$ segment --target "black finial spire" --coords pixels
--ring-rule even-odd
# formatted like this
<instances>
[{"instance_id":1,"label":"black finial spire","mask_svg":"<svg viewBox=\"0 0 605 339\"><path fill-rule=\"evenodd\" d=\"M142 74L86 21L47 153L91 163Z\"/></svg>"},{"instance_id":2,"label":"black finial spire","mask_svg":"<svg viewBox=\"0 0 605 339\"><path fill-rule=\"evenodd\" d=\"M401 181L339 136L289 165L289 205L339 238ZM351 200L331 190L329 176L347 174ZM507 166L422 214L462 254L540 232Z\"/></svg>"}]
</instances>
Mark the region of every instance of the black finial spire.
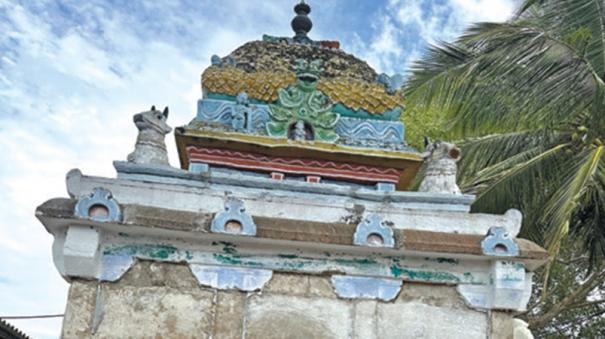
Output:
<instances>
[{"instance_id":1,"label":"black finial spire","mask_svg":"<svg viewBox=\"0 0 605 339\"><path fill-rule=\"evenodd\" d=\"M297 15L291 22L291 26L295 33L294 40L299 43L306 43L311 41L307 35L311 30L313 26L312 22L308 16L311 11L311 7L302 0L301 2L294 7L294 10Z\"/></svg>"}]
</instances>

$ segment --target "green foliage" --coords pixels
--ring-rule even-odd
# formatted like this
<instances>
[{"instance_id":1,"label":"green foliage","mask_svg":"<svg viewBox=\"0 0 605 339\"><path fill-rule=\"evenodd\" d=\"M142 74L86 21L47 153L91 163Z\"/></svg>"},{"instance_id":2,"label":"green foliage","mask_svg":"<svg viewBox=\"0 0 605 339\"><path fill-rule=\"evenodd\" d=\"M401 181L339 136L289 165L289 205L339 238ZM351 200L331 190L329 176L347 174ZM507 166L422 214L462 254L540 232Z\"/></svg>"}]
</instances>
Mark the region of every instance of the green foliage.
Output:
<instances>
[{"instance_id":1,"label":"green foliage","mask_svg":"<svg viewBox=\"0 0 605 339\"><path fill-rule=\"evenodd\" d=\"M406 129L406 142L411 146L417 149L422 150L424 147L424 136L430 136L435 139L440 139L447 136L447 134L444 127L446 122L445 120L438 110L428 108L406 109L402 115L401 120L405 123Z\"/></svg>"},{"instance_id":2,"label":"green foliage","mask_svg":"<svg viewBox=\"0 0 605 339\"><path fill-rule=\"evenodd\" d=\"M427 136L457 140L463 149L463 158L460 164L459 182L463 191L478 195L473 210L500 213L511 207L521 208L525 216L522 235L546 246L554 258L567 253L564 244L574 243L574 254L587 258L580 267L552 264L542 274L541 294L535 314L528 318L534 328L551 328L545 332L551 337L556 333L563 336L604 337L579 328L588 324L597 329L604 324L598 319L586 319L588 315L600 312L591 305L579 307L575 304L588 297L587 287L577 280L579 270L584 270L600 283L605 279L605 273L598 273L605 255L605 93L605 3L601 0L525 0L515 18L506 23L482 23L472 26L454 43L431 47L425 58L414 65L406 87L407 107L406 123L420 122ZM560 317L570 317L565 328L558 328ZM418 142L420 131L409 131L414 142ZM434 124L422 122L422 118L434 119ZM591 292L598 286L589 285Z\"/></svg>"},{"instance_id":3,"label":"green foliage","mask_svg":"<svg viewBox=\"0 0 605 339\"><path fill-rule=\"evenodd\" d=\"M523 209L528 216L524 232L534 240L544 243L554 256L559 250L561 241L568 236L573 215L588 198L605 196L604 165L602 140L605 135L605 83L605 34L603 2L595 0L547 0L529 2L516 19L505 23L482 23L473 26L453 44L432 47L427 56L416 64L406 87L410 119L423 115L437 117L436 122L442 127L428 125L427 134L464 140L461 145L466 154L461 164L461 185L464 190L479 195L474 209L497 212L512 206ZM593 246L593 255L604 251ZM531 211L540 211L540 216L532 215ZM598 204L605 205L605 200L598 200Z\"/></svg>"},{"instance_id":4,"label":"green foliage","mask_svg":"<svg viewBox=\"0 0 605 339\"><path fill-rule=\"evenodd\" d=\"M582 243L573 243L565 242L560 256L553 264L551 270L552 278L548 288L548 293L543 293L544 286L542 277L538 276L535 280L532 298L528 307L529 311L522 315L528 322L534 324L533 333L536 338L548 338L552 339L575 338L598 339L605 337L605 295L602 291L605 287L603 280L604 272L592 270L587 257L582 255L584 251ZM542 326L536 326L536 322L542 322ZM561 307L564 303L566 307Z\"/></svg>"}]
</instances>

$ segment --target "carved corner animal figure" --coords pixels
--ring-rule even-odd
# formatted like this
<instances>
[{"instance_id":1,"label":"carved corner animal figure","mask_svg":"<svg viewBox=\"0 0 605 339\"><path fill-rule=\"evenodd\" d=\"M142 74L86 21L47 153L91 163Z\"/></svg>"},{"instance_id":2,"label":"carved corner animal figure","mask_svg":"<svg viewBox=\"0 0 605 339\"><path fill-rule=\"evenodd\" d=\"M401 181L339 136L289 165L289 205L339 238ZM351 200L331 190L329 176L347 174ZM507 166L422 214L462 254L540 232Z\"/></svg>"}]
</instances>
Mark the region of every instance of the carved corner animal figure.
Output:
<instances>
[{"instance_id":1,"label":"carved corner animal figure","mask_svg":"<svg viewBox=\"0 0 605 339\"><path fill-rule=\"evenodd\" d=\"M170 166L169 163L165 141L165 135L171 132L172 128L167 125L166 121L170 110L166 107L163 112L156 109L153 105L150 111L142 112L134 115L133 120L139 131L136 142L134 151L127 156L128 162L139 164L156 165Z\"/></svg>"},{"instance_id":2,"label":"carved corner animal figure","mask_svg":"<svg viewBox=\"0 0 605 339\"><path fill-rule=\"evenodd\" d=\"M426 163L426 171L425 176L418 191L425 192L451 194L459 195L461 192L456 182L457 166L456 164L459 159L461 154L460 149L453 144L439 141L431 143L425 137L425 144L426 148L422 156Z\"/></svg>"}]
</instances>

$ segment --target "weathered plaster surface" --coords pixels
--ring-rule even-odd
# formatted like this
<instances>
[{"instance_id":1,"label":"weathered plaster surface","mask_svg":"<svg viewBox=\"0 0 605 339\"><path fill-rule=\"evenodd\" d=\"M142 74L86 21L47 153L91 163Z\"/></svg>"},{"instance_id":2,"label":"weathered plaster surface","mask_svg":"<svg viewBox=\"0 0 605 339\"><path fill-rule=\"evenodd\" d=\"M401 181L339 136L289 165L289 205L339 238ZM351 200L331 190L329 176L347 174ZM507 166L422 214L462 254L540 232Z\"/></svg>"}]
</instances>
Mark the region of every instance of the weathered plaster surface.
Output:
<instances>
[{"instance_id":1,"label":"weathered plaster surface","mask_svg":"<svg viewBox=\"0 0 605 339\"><path fill-rule=\"evenodd\" d=\"M102 306L105 310L97 332L97 337L102 338L131 337L191 338L210 338L212 331L212 305L216 293L196 289L190 290L178 290L162 287L127 287L116 291L108 292L105 301Z\"/></svg>"},{"instance_id":2,"label":"weathered plaster surface","mask_svg":"<svg viewBox=\"0 0 605 339\"><path fill-rule=\"evenodd\" d=\"M37 215L54 238L53 253L58 270L72 283L65 320L64 338L85 338L142 337L189 338L440 338L445 332L449 338L497 338L513 330L506 316L494 316L493 310L524 308L531 291L531 271L544 259L530 246L519 240L520 256L503 258L496 253L486 256L479 245L491 227L502 227L513 241L523 219L518 211L512 210L503 215L467 214L471 197L408 192L388 192L326 184L309 185L303 182L281 182L230 173L193 173L174 169L117 163L118 179L88 177L75 170L68 174L67 185L72 200L50 201L37 211ZM73 211L77 198L91 193L96 186L109 190L123 212L121 221L102 222L74 217ZM240 232L213 232L212 221L218 219L229 201L238 201L256 230L247 234ZM369 215L378 215L389 234L371 231L364 238L379 234L383 240L392 239L394 247L354 246L355 227ZM229 216L220 221L232 231L247 222Z\"/></svg>"},{"instance_id":3,"label":"weathered plaster surface","mask_svg":"<svg viewBox=\"0 0 605 339\"><path fill-rule=\"evenodd\" d=\"M351 300L339 298L334 292L328 276L284 273L276 273L260 292L242 292L234 290L220 290L202 287L186 265L150 262L138 262L118 281L100 283L75 279L71 286L63 330L63 338L211 338L404 338L442 338L445 332L450 339L512 338L512 317L506 313L489 313L472 310L465 305L453 287L418 284L405 284L396 299L390 302L370 300Z\"/></svg>"},{"instance_id":4,"label":"weathered plaster surface","mask_svg":"<svg viewBox=\"0 0 605 339\"><path fill-rule=\"evenodd\" d=\"M265 296L252 296L247 307L246 338L262 339L267 338L298 338L302 339L311 338L345 338L350 337L352 327L351 304L343 300L329 299L304 298L293 296L267 295Z\"/></svg>"},{"instance_id":5,"label":"weathered plaster surface","mask_svg":"<svg viewBox=\"0 0 605 339\"><path fill-rule=\"evenodd\" d=\"M272 275L272 270L253 269L249 269L234 267L227 267L192 264L189 266L201 285L207 286L218 289L237 289L243 291L251 291L260 290L270 279Z\"/></svg>"},{"instance_id":6,"label":"weathered plaster surface","mask_svg":"<svg viewBox=\"0 0 605 339\"><path fill-rule=\"evenodd\" d=\"M428 305L416 302L401 304L390 304L380 305L377 309L377 319L378 337L383 338L442 338L446 332L449 339L457 339L485 338L487 329L487 322L485 314L470 310L454 309Z\"/></svg>"},{"instance_id":7,"label":"weathered plaster surface","mask_svg":"<svg viewBox=\"0 0 605 339\"><path fill-rule=\"evenodd\" d=\"M513 314L508 312L500 312L494 311L490 313L491 321L491 337L495 339L515 339L513 335L513 328L514 330L513 321Z\"/></svg>"},{"instance_id":8,"label":"weathered plaster surface","mask_svg":"<svg viewBox=\"0 0 605 339\"><path fill-rule=\"evenodd\" d=\"M67 230L64 246L62 250L62 256L65 263L64 267L66 275L81 276L95 276L97 273L97 267L96 263L100 255L98 251L100 247L100 235L99 231L91 227L81 226L70 226Z\"/></svg>"},{"instance_id":9,"label":"weathered plaster surface","mask_svg":"<svg viewBox=\"0 0 605 339\"><path fill-rule=\"evenodd\" d=\"M396 297L400 290L402 284L401 280L387 279L380 279L368 277L357 277L334 275L332 278L332 283L339 297L343 298L358 299L375 299L385 301L391 301Z\"/></svg>"},{"instance_id":10,"label":"weathered plaster surface","mask_svg":"<svg viewBox=\"0 0 605 339\"><path fill-rule=\"evenodd\" d=\"M63 321L62 338L84 338L91 337L91 327L95 305L97 283L88 281L78 280L74 280L71 284L69 291L67 304Z\"/></svg>"}]
</instances>

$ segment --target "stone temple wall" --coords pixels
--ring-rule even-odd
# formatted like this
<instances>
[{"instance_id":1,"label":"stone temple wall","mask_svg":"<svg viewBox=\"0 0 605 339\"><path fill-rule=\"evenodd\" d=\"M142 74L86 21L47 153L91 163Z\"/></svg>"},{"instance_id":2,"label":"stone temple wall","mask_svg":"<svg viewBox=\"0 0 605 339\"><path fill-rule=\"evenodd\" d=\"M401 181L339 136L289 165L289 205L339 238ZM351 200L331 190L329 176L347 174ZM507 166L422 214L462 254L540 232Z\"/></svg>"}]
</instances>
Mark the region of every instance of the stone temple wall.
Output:
<instances>
[{"instance_id":1,"label":"stone temple wall","mask_svg":"<svg viewBox=\"0 0 605 339\"><path fill-rule=\"evenodd\" d=\"M201 287L186 265L142 261L135 265L117 282L98 282L74 279L71 284L63 331L63 338L291 338L465 338L512 338L512 315L504 312L482 312L468 309L453 286L405 283L397 298L391 302L368 300L349 300L336 297L329 277L275 272L268 284L260 291L248 293L232 290L226 291Z\"/></svg>"}]
</instances>

